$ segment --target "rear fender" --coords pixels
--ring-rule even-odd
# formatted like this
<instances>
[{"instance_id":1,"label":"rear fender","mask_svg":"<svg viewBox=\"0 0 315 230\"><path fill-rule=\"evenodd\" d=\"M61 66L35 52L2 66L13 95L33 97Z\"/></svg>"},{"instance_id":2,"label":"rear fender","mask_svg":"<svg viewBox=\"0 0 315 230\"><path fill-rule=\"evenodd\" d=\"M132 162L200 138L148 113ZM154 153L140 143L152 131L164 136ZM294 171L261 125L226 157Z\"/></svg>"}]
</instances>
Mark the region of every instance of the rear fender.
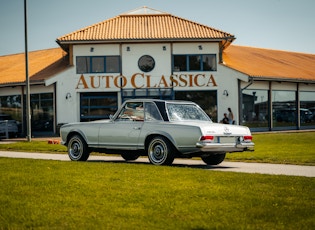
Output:
<instances>
[{"instance_id":1,"label":"rear fender","mask_svg":"<svg viewBox=\"0 0 315 230\"><path fill-rule=\"evenodd\" d=\"M150 133L146 136L145 141L145 147L147 146L149 141L154 137L158 136L162 136L168 139L174 147L174 148L178 150L176 146L176 142L169 133L162 131L155 131L154 133Z\"/></svg>"}]
</instances>

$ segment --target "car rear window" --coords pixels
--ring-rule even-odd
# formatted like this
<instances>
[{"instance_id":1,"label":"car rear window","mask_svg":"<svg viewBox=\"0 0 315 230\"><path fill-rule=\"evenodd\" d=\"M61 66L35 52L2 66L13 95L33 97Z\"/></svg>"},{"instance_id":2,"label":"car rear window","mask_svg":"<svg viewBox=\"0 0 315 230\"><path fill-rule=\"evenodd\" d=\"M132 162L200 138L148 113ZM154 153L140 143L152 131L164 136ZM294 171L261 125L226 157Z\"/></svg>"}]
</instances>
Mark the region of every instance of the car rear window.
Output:
<instances>
[{"instance_id":1,"label":"car rear window","mask_svg":"<svg viewBox=\"0 0 315 230\"><path fill-rule=\"evenodd\" d=\"M194 104L171 103L167 103L167 109L170 121L180 121L187 120L206 121L211 121L209 117L207 115L200 107Z\"/></svg>"}]
</instances>

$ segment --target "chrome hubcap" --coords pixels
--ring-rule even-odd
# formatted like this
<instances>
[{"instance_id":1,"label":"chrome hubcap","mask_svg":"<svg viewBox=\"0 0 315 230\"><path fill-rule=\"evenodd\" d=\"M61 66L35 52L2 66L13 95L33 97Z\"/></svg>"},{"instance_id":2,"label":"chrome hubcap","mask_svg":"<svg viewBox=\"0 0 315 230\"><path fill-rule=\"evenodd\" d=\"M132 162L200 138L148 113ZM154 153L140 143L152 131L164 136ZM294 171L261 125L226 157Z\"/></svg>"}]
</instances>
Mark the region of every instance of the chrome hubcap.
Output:
<instances>
[{"instance_id":1,"label":"chrome hubcap","mask_svg":"<svg viewBox=\"0 0 315 230\"><path fill-rule=\"evenodd\" d=\"M159 140L152 141L149 147L149 156L150 158L153 162L158 164L161 163L166 159L167 155L167 146L166 148L165 143Z\"/></svg>"},{"instance_id":2,"label":"chrome hubcap","mask_svg":"<svg viewBox=\"0 0 315 230\"><path fill-rule=\"evenodd\" d=\"M71 144L70 153L70 155L74 157L75 158L79 157L80 156L82 151L81 150L81 146L79 142L75 141Z\"/></svg>"}]
</instances>

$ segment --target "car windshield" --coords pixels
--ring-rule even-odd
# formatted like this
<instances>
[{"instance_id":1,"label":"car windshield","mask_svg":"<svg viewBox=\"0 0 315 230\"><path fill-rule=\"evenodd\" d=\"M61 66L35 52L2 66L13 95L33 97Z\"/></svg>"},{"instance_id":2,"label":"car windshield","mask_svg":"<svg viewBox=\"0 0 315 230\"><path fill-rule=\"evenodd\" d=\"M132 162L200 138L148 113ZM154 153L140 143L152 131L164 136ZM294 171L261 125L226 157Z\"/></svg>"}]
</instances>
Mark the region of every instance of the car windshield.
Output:
<instances>
[{"instance_id":1,"label":"car windshield","mask_svg":"<svg viewBox=\"0 0 315 230\"><path fill-rule=\"evenodd\" d=\"M211 120L203 110L198 106L194 104L171 103L170 103L167 103L167 111L169 116L169 120L172 121L195 120L202 121L211 121Z\"/></svg>"}]
</instances>

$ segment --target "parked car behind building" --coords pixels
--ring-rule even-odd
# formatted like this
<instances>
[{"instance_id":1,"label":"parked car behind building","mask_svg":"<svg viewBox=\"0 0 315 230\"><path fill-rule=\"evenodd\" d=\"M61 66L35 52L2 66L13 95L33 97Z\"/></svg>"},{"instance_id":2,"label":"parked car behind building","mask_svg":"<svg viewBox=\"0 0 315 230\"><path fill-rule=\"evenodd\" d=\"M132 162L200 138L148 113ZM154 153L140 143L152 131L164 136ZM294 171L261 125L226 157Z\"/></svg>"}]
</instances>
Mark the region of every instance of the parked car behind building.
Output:
<instances>
[{"instance_id":1,"label":"parked car behind building","mask_svg":"<svg viewBox=\"0 0 315 230\"><path fill-rule=\"evenodd\" d=\"M0 114L0 138L4 138L13 137L17 136L18 132L18 126L16 121L12 119L13 118L9 115L4 114Z\"/></svg>"}]
</instances>

